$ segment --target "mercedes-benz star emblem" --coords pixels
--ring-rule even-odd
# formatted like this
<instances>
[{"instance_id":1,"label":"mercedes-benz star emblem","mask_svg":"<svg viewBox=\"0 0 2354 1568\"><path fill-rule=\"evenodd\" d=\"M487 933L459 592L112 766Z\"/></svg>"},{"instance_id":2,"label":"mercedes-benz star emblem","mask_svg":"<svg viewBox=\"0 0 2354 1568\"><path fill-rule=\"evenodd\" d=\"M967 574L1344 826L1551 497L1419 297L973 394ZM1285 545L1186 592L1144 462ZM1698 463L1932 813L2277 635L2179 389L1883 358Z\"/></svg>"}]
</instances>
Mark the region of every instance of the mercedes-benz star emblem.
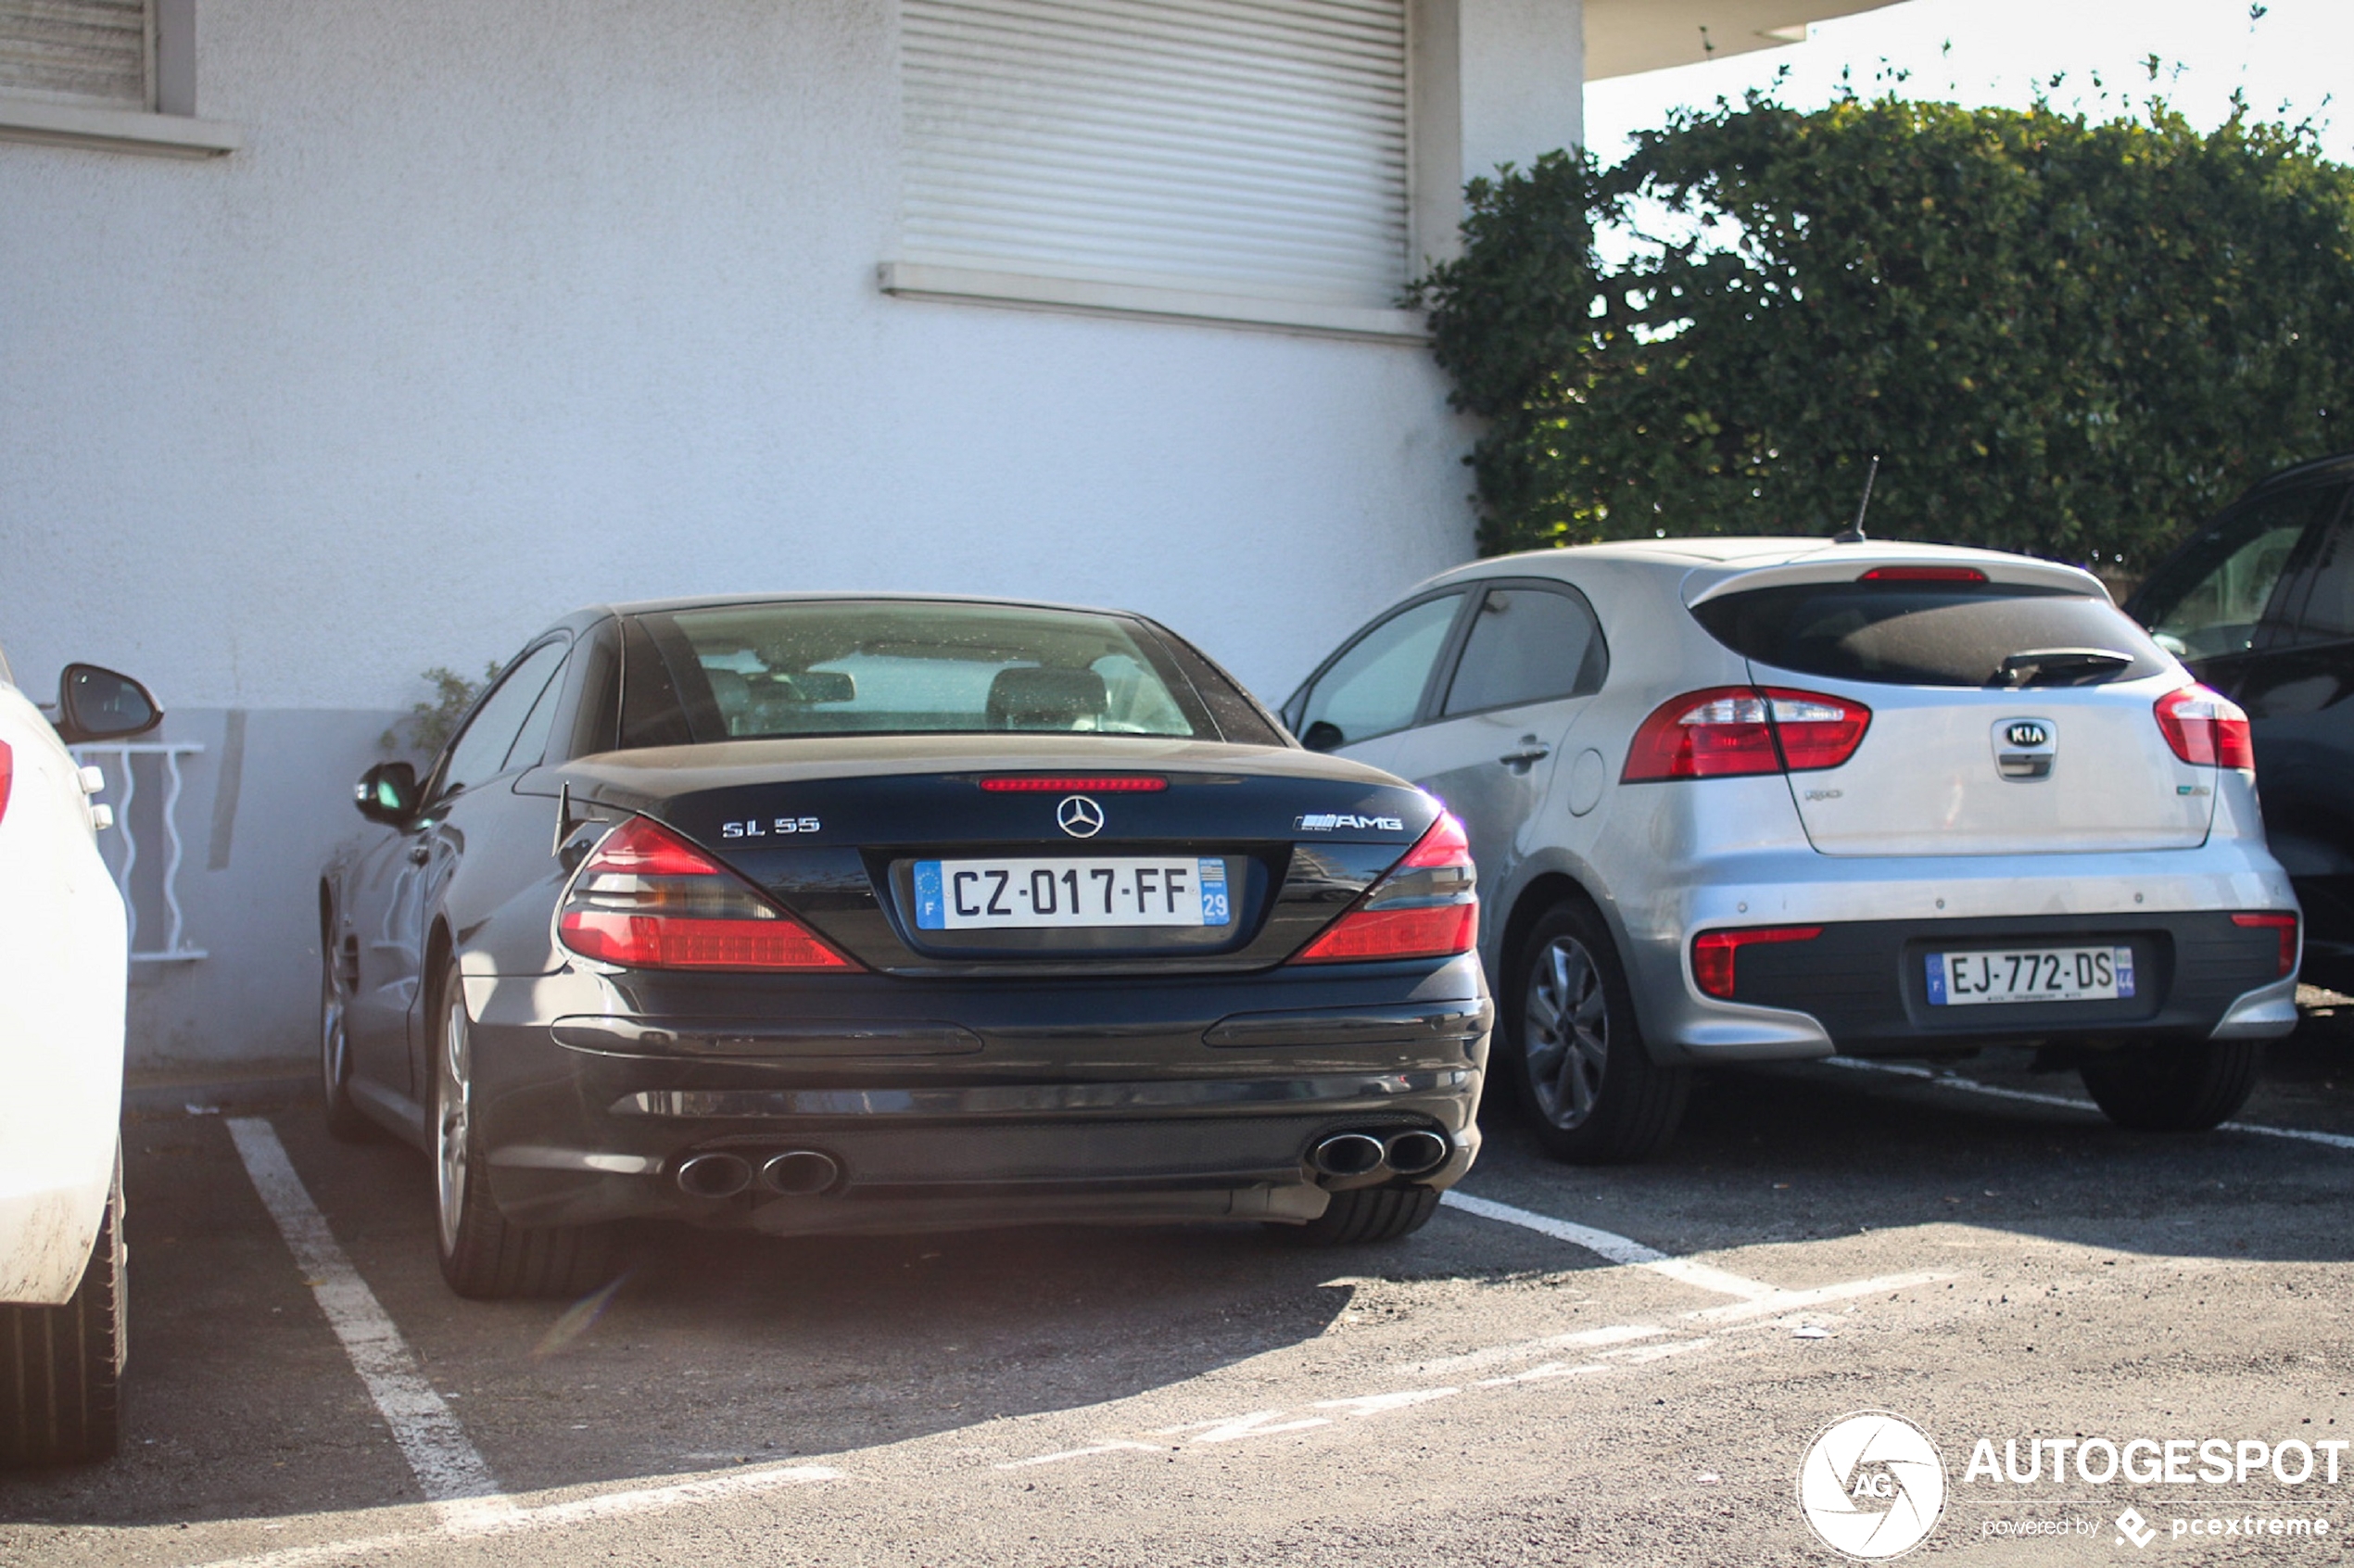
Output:
<instances>
[{"instance_id":1,"label":"mercedes-benz star emblem","mask_svg":"<svg viewBox=\"0 0 2354 1568\"><path fill-rule=\"evenodd\" d=\"M1093 800L1085 796L1075 795L1064 798L1057 809L1057 820L1061 829L1073 838L1093 838L1105 826L1105 817L1102 808Z\"/></svg>"}]
</instances>

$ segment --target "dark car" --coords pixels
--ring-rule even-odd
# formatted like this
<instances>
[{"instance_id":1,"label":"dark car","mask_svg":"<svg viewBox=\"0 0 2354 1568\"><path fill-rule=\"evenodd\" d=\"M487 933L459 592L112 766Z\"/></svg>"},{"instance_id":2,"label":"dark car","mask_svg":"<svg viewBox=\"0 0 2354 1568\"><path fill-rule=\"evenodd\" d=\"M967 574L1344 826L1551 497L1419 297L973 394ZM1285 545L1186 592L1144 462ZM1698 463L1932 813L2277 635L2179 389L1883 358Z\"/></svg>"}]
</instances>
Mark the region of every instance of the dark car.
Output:
<instances>
[{"instance_id":1,"label":"dark car","mask_svg":"<svg viewBox=\"0 0 2354 1568\"><path fill-rule=\"evenodd\" d=\"M2271 849L2289 874L2307 918L2301 974L2312 984L2354 993L2354 521L2347 508L2354 452L2285 469L2261 481L2158 565L2125 606L2163 647L2246 711L2251 723L2263 819Z\"/></svg>"},{"instance_id":2,"label":"dark car","mask_svg":"<svg viewBox=\"0 0 2354 1568\"><path fill-rule=\"evenodd\" d=\"M809 597L665 601L582 610L529 642L480 700L422 783L405 763L379 764L360 783L361 812L387 829L323 877L322 1064L330 1129L353 1137L380 1123L435 1155L443 1271L461 1295L551 1294L596 1283L614 1220L651 1215L777 1233L931 1229L1046 1221L1272 1220L1326 1242L1381 1241L1416 1230L1473 1161L1491 1011L1475 955L1474 873L1461 828L1428 796L1372 767L1303 751L1233 678L1169 631L1132 614L970 600Z\"/></svg>"}]
</instances>

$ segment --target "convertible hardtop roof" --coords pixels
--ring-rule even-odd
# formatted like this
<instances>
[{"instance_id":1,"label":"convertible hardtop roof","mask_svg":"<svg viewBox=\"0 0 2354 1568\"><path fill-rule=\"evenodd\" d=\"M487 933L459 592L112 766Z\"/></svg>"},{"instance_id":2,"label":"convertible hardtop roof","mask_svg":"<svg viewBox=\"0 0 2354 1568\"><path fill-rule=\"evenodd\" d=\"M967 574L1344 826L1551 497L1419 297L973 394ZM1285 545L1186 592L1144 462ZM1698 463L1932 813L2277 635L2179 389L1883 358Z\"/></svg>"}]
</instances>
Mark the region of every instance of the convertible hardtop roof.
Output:
<instances>
[{"instance_id":1,"label":"convertible hardtop roof","mask_svg":"<svg viewBox=\"0 0 2354 1568\"><path fill-rule=\"evenodd\" d=\"M942 594L892 591L798 591L794 592L744 592L625 601L585 607L575 614L608 613L632 615L775 603L889 602L929 604L968 604L1000 608L1030 609L1148 619L1136 612L1107 607L972 594Z\"/></svg>"}]
</instances>

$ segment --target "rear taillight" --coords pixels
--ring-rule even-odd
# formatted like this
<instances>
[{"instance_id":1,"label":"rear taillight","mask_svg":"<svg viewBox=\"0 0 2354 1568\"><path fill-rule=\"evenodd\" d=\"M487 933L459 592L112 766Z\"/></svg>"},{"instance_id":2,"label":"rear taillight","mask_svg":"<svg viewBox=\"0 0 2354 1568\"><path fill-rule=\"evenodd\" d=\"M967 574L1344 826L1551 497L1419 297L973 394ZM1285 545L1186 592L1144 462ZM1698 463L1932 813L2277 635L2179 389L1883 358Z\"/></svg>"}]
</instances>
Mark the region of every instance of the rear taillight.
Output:
<instances>
[{"instance_id":1,"label":"rear taillight","mask_svg":"<svg viewBox=\"0 0 2354 1568\"><path fill-rule=\"evenodd\" d=\"M2298 948L2298 915L2288 912L2234 913L2230 918L2235 926L2249 929L2271 929L2277 932L2279 943L2277 974L2281 977L2287 977L2296 968Z\"/></svg>"},{"instance_id":2,"label":"rear taillight","mask_svg":"<svg viewBox=\"0 0 2354 1568\"><path fill-rule=\"evenodd\" d=\"M1350 910L1326 929L1292 961L1299 963L1328 963L1448 956L1470 952L1476 942L1478 910L1474 866L1465 832L1452 814L1442 814L1408 854L1365 893Z\"/></svg>"},{"instance_id":3,"label":"rear taillight","mask_svg":"<svg viewBox=\"0 0 2354 1568\"><path fill-rule=\"evenodd\" d=\"M1661 705L1638 727L1621 778L1626 783L1822 770L1842 765L1856 751L1870 723L1870 710L1851 699L1787 689L1740 686L1710 689L1686 693Z\"/></svg>"},{"instance_id":4,"label":"rear taillight","mask_svg":"<svg viewBox=\"0 0 2354 1568\"><path fill-rule=\"evenodd\" d=\"M1735 996L1737 954L1745 946L1810 941L1821 935L1822 926L1787 926L1733 929L1702 932L1693 941L1692 966L1696 983L1705 994L1729 1000Z\"/></svg>"},{"instance_id":5,"label":"rear taillight","mask_svg":"<svg viewBox=\"0 0 2354 1568\"><path fill-rule=\"evenodd\" d=\"M13 768L13 756L11 749L5 740L0 740L0 818L4 818L12 787Z\"/></svg>"},{"instance_id":6,"label":"rear taillight","mask_svg":"<svg viewBox=\"0 0 2354 1568\"><path fill-rule=\"evenodd\" d=\"M559 917L560 940L566 948L589 958L631 967L661 969L849 971L862 967L770 904L745 881L675 832L646 817L634 816L606 836L576 872Z\"/></svg>"},{"instance_id":7,"label":"rear taillight","mask_svg":"<svg viewBox=\"0 0 2354 1568\"><path fill-rule=\"evenodd\" d=\"M1961 566L1912 565L1875 567L1863 573L1856 580L1862 582L1954 582L1986 583L1989 579L1983 571L1974 567Z\"/></svg>"},{"instance_id":8,"label":"rear taillight","mask_svg":"<svg viewBox=\"0 0 2354 1568\"><path fill-rule=\"evenodd\" d=\"M2191 765L2253 770L2255 763L2248 716L2237 704L2205 685L2194 684L2160 697L2155 706L2156 719L2170 749L2183 761Z\"/></svg>"}]
</instances>

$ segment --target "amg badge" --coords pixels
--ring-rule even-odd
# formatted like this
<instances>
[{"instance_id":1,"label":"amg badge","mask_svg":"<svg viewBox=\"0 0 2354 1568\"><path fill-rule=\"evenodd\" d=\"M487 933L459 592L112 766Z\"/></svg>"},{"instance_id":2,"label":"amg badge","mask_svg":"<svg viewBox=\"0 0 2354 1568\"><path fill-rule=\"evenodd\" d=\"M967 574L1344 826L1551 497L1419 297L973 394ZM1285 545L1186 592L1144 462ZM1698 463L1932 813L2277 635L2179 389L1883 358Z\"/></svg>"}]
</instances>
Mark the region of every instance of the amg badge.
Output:
<instances>
[{"instance_id":1,"label":"amg badge","mask_svg":"<svg viewBox=\"0 0 2354 1568\"><path fill-rule=\"evenodd\" d=\"M1302 831L1329 831L1340 829L1368 829L1383 831L1404 831L1405 825L1402 819L1393 816L1342 814L1307 814L1296 818L1295 829Z\"/></svg>"}]
</instances>

